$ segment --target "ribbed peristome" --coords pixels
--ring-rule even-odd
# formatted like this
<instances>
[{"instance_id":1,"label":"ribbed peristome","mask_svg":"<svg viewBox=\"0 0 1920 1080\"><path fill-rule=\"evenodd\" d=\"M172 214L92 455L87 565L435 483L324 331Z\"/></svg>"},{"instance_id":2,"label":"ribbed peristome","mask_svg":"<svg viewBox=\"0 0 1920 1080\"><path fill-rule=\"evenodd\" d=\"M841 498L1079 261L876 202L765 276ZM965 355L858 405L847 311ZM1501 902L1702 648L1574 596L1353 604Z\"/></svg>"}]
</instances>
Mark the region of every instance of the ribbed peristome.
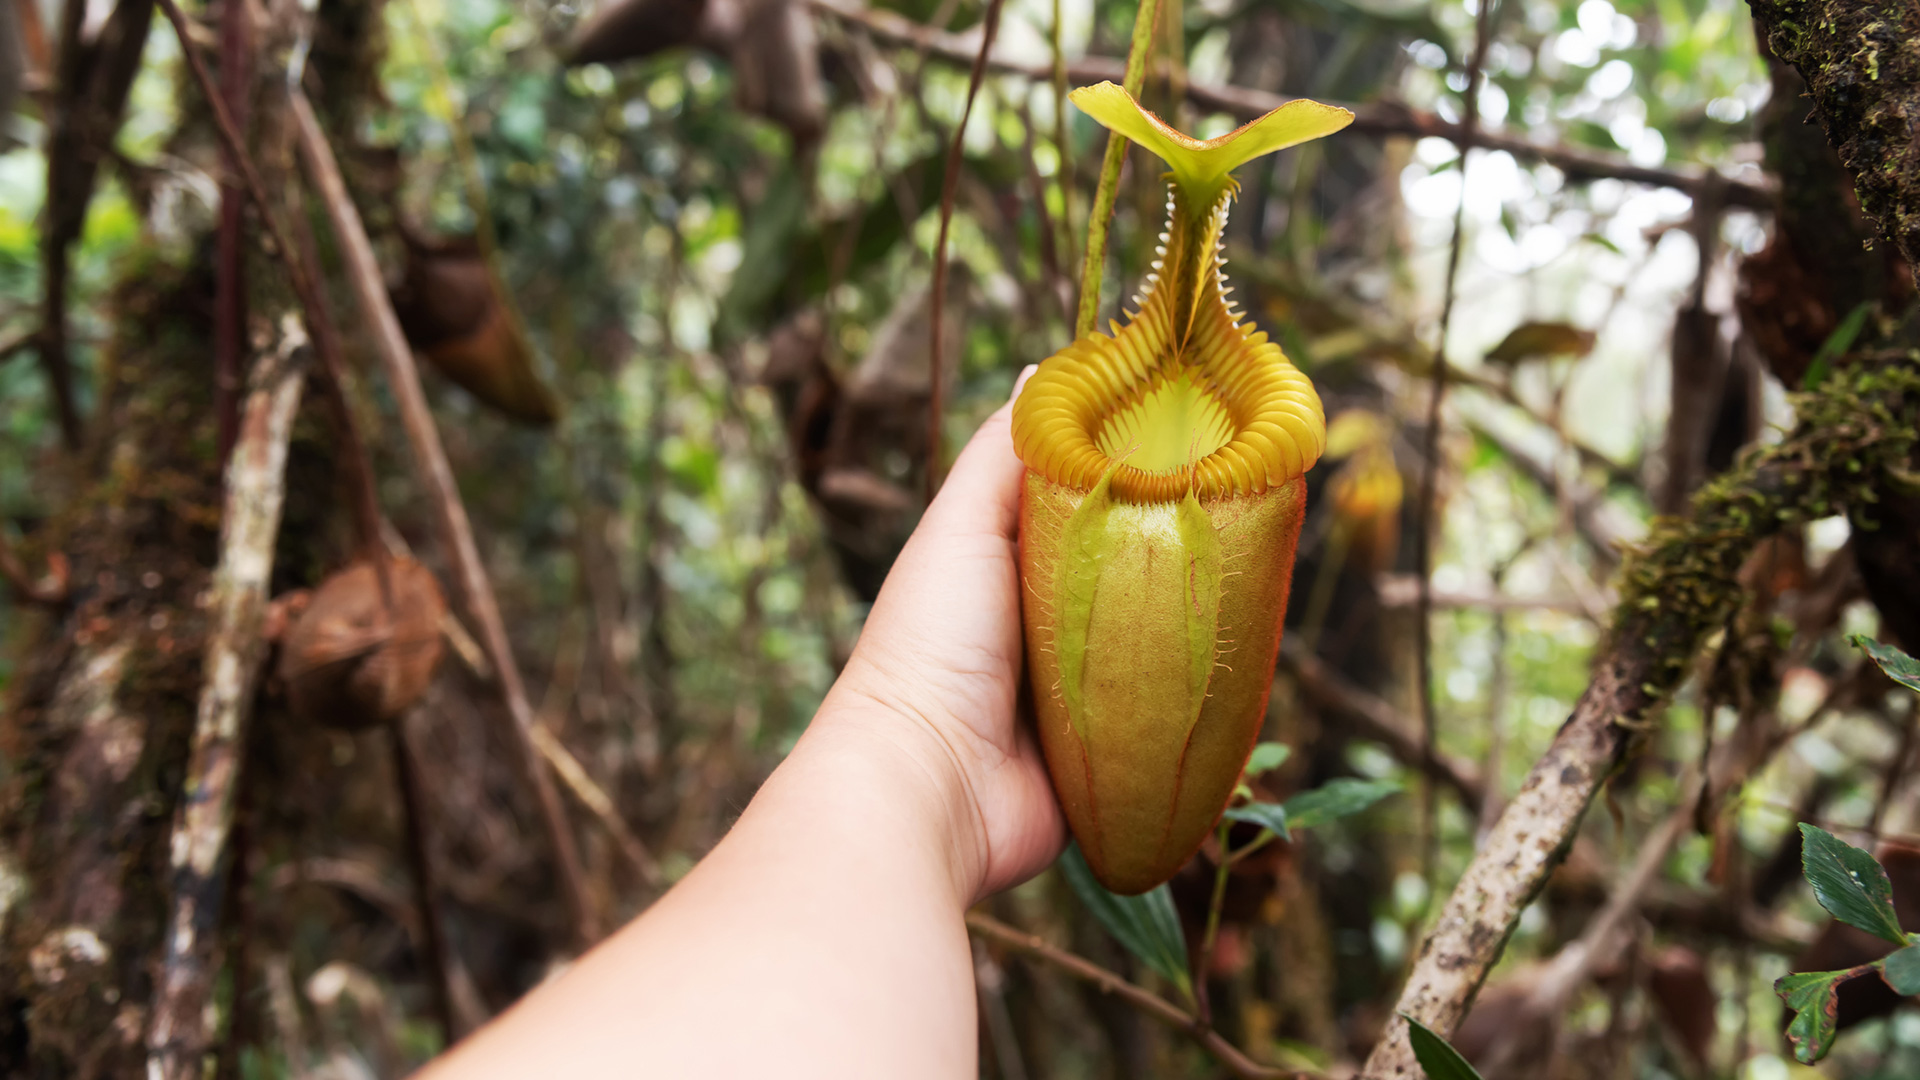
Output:
<instances>
[{"instance_id":1,"label":"ribbed peristome","mask_svg":"<svg viewBox=\"0 0 1920 1080\"><path fill-rule=\"evenodd\" d=\"M1293 481L1314 464L1325 449L1325 424L1320 400L1311 383L1260 330L1243 321L1229 301L1219 244L1232 189L1222 191L1213 207L1194 214L1181 205L1181 189L1170 185L1169 222L1156 262L1124 327L1112 323L1113 337L1094 331L1042 362L1013 407L1013 438L1019 458L1032 470L1063 486L1087 492L1118 459L1110 489L1116 498L1135 503L1175 501L1192 491L1201 501L1259 493ZM1194 451L1175 461L1142 459L1138 432L1144 413L1175 405L1192 426L1184 437Z\"/></svg>"}]
</instances>

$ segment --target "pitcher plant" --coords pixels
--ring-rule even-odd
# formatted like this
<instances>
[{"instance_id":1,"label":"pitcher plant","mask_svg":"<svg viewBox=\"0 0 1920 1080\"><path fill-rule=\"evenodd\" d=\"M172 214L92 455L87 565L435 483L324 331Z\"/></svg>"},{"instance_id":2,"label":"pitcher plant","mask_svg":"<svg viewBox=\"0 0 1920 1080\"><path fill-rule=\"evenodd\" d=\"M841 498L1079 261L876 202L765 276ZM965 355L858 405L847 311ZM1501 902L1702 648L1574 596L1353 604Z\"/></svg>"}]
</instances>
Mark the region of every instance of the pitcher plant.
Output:
<instances>
[{"instance_id":1,"label":"pitcher plant","mask_svg":"<svg viewBox=\"0 0 1920 1080\"><path fill-rule=\"evenodd\" d=\"M1228 302L1221 249L1236 167L1265 154L1333 133L1352 121L1349 110L1295 100L1226 135L1200 142L1171 128L1113 83L1074 90L1071 99L1085 114L1158 155L1168 166L1168 217L1158 254L1124 326L1087 334L1041 364L1013 406L1013 441L1027 471L1019 517L1023 612L1038 730L1056 793L1087 861L1103 885L1119 894L1141 894L1169 878L1191 857L1220 817L1262 727L1305 503L1304 475L1326 446L1322 406L1310 380Z\"/></svg>"}]
</instances>

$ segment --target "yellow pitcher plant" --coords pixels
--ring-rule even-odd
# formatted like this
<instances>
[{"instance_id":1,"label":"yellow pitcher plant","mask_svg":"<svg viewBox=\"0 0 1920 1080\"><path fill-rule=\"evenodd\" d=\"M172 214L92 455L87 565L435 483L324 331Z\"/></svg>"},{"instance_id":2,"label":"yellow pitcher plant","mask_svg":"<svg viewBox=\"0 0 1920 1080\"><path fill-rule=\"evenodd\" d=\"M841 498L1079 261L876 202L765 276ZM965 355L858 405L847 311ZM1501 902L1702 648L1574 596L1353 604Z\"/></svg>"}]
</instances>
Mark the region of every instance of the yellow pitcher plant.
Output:
<instances>
[{"instance_id":1,"label":"yellow pitcher plant","mask_svg":"<svg viewBox=\"0 0 1920 1080\"><path fill-rule=\"evenodd\" d=\"M1054 787L1086 859L1102 884L1118 894L1141 894L1171 877L1196 851L1225 807L1262 726L1305 502L1304 475L1325 449L1322 406L1311 382L1229 304L1220 250L1229 204L1238 187L1230 170L1262 155L1333 133L1353 120L1348 110L1298 99L1222 137L1200 142L1173 129L1111 82L1075 90L1070 98L1084 113L1161 157L1169 168L1168 220L1158 255L1125 326L1086 335L1042 363L1013 406L1013 440L1027 470L1020 519L1023 613L1039 732Z\"/></svg>"}]
</instances>

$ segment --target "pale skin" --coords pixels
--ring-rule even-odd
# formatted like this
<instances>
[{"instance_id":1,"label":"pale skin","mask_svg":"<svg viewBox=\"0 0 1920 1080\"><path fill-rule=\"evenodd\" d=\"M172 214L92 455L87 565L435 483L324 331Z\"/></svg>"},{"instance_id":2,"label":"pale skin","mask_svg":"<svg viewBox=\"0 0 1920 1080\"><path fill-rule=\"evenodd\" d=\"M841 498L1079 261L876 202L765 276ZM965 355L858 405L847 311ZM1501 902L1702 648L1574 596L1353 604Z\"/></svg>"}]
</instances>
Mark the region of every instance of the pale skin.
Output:
<instances>
[{"instance_id":1,"label":"pale skin","mask_svg":"<svg viewBox=\"0 0 1920 1080\"><path fill-rule=\"evenodd\" d=\"M974 435L898 560L870 614L851 659L792 753L774 772L724 839L658 903L426 1070L428 1080L500 1078L933 1078L978 1076L973 969L963 913L974 902L1037 874L1065 844L1065 829L1033 733L1016 716L1023 656L1015 537L1023 468L1010 443L1010 407L1002 407Z\"/></svg>"}]
</instances>

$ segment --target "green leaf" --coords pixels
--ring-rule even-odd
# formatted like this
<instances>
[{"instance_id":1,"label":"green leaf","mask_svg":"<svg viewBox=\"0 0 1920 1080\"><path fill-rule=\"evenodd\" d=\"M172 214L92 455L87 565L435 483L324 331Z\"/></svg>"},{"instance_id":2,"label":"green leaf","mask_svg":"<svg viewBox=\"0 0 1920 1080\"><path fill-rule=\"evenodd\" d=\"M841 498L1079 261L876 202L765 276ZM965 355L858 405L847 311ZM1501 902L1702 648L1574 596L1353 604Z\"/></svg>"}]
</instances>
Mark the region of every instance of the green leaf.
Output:
<instances>
[{"instance_id":1,"label":"green leaf","mask_svg":"<svg viewBox=\"0 0 1920 1080\"><path fill-rule=\"evenodd\" d=\"M1885 871L1870 853L1847 844L1818 826L1802 823L1799 827L1803 837L1803 870L1820 904L1838 920L1901 946L1908 944L1892 902L1892 889Z\"/></svg>"},{"instance_id":2,"label":"green leaf","mask_svg":"<svg viewBox=\"0 0 1920 1080\"><path fill-rule=\"evenodd\" d=\"M1810 391L1817 388L1825 379L1834 362L1846 353L1858 336L1875 305L1875 301L1864 301L1857 305L1844 317L1820 347L1803 377L1801 389Z\"/></svg>"},{"instance_id":3,"label":"green leaf","mask_svg":"<svg viewBox=\"0 0 1920 1080\"><path fill-rule=\"evenodd\" d=\"M1115 461L1071 514L1061 533L1060 554L1053 600L1060 620L1055 648L1061 665L1060 691L1074 730L1083 741L1090 737L1083 684L1094 597L1101 570L1112 555L1114 543L1107 527L1114 503L1110 495L1111 481L1121 462Z\"/></svg>"},{"instance_id":4,"label":"green leaf","mask_svg":"<svg viewBox=\"0 0 1920 1080\"><path fill-rule=\"evenodd\" d=\"M1175 182L1187 191L1194 207L1211 207L1219 192L1227 188L1232 169L1263 155L1333 134L1353 123L1352 111L1303 98L1294 99L1226 135L1202 143L1176 131L1141 106L1125 89L1109 81L1073 90L1069 99L1096 122L1142 146L1167 163Z\"/></svg>"},{"instance_id":5,"label":"green leaf","mask_svg":"<svg viewBox=\"0 0 1920 1080\"><path fill-rule=\"evenodd\" d=\"M1890 987L1903 996L1920 996L1920 944L1914 944L1896 951L1885 958L1881 963L1882 976Z\"/></svg>"},{"instance_id":6,"label":"green leaf","mask_svg":"<svg viewBox=\"0 0 1920 1080\"><path fill-rule=\"evenodd\" d=\"M1291 828L1309 828L1360 812L1387 797L1400 791L1401 787L1397 781L1343 778L1333 780L1318 788L1293 796L1283 806Z\"/></svg>"},{"instance_id":7,"label":"green leaf","mask_svg":"<svg viewBox=\"0 0 1920 1080\"><path fill-rule=\"evenodd\" d=\"M1480 1075L1464 1057L1443 1038L1404 1012L1402 1016L1409 1026L1409 1040L1416 1059L1430 1080L1481 1080Z\"/></svg>"},{"instance_id":8,"label":"green leaf","mask_svg":"<svg viewBox=\"0 0 1920 1080\"><path fill-rule=\"evenodd\" d=\"M1856 634L1849 639L1855 646L1863 650L1886 675L1910 689L1920 693L1920 662L1897 647L1880 643L1871 638Z\"/></svg>"},{"instance_id":9,"label":"green leaf","mask_svg":"<svg viewBox=\"0 0 1920 1080\"><path fill-rule=\"evenodd\" d=\"M1154 970L1179 987L1183 993L1191 993L1186 943L1168 885L1163 884L1140 896L1120 896L1105 889L1095 879L1077 844L1070 844L1057 863L1076 894L1112 936Z\"/></svg>"},{"instance_id":10,"label":"green leaf","mask_svg":"<svg viewBox=\"0 0 1920 1080\"><path fill-rule=\"evenodd\" d=\"M1227 809L1224 816L1230 820L1251 823L1273 832L1283 839L1291 841L1287 811L1283 805L1273 803L1255 802L1243 806Z\"/></svg>"},{"instance_id":11,"label":"green leaf","mask_svg":"<svg viewBox=\"0 0 1920 1080\"><path fill-rule=\"evenodd\" d=\"M1254 747L1244 770L1244 775L1254 777L1276 769L1286 762L1291 757L1291 748L1287 745L1275 742L1261 742Z\"/></svg>"},{"instance_id":12,"label":"green leaf","mask_svg":"<svg viewBox=\"0 0 1920 1080\"><path fill-rule=\"evenodd\" d=\"M1839 983L1852 976L1855 972L1843 970L1791 974L1776 981L1773 989L1795 1013L1785 1033L1793 1046L1796 1059L1803 1064L1811 1064L1823 1058L1831 1049L1837 1031L1837 1002L1836 989Z\"/></svg>"}]
</instances>

